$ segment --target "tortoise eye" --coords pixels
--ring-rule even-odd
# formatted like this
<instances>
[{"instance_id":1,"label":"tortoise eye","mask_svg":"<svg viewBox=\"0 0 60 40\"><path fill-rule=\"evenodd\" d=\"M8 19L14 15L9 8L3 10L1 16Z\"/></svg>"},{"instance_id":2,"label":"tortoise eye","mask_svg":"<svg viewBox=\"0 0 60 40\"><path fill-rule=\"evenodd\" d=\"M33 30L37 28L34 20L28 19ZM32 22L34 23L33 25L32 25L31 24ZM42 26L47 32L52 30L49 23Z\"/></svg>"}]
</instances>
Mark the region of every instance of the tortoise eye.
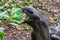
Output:
<instances>
[{"instance_id":1,"label":"tortoise eye","mask_svg":"<svg viewBox=\"0 0 60 40\"><path fill-rule=\"evenodd\" d=\"M27 10L27 11L29 14L33 14L33 11L31 11Z\"/></svg>"}]
</instances>

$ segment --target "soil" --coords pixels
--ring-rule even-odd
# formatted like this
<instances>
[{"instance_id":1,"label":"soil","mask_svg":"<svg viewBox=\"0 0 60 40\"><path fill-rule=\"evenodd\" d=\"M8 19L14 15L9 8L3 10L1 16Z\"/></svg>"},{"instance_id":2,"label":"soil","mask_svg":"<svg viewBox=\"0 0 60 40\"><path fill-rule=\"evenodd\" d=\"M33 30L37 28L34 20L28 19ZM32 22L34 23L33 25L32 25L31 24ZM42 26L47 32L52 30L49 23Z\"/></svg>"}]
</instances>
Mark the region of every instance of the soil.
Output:
<instances>
[{"instance_id":1,"label":"soil","mask_svg":"<svg viewBox=\"0 0 60 40\"><path fill-rule=\"evenodd\" d=\"M0 25L3 26L6 30L5 30L5 36L4 36L4 40L31 40L31 31L32 31L32 29L28 30L28 31L25 31L25 30L18 30L14 28L11 25L9 25L9 21L8 20L2 20L5 23L3 25ZM56 4L54 5L53 4L49 5L49 8L51 6L51 10L53 7L56 8L60 12L60 9L59 6L56 5ZM28 24L22 24L22 25L20 25L22 27ZM47 17L48 18L48 16ZM52 5L52 6L51 5ZM60 16L60 15L59 15ZM31 27L30 27L31 28Z\"/></svg>"},{"instance_id":2,"label":"soil","mask_svg":"<svg viewBox=\"0 0 60 40\"><path fill-rule=\"evenodd\" d=\"M13 28L10 24L9 26L9 21L7 20L1 20L5 23L4 24L0 26L3 26L5 29L5 33L4 40L31 40L31 32L32 30L31 29L26 31L24 30L18 30L15 28ZM22 27L28 24L23 24L19 26L21 26L20 29L21 27L24 28ZM30 26L30 28L31 28L31 27Z\"/></svg>"}]
</instances>

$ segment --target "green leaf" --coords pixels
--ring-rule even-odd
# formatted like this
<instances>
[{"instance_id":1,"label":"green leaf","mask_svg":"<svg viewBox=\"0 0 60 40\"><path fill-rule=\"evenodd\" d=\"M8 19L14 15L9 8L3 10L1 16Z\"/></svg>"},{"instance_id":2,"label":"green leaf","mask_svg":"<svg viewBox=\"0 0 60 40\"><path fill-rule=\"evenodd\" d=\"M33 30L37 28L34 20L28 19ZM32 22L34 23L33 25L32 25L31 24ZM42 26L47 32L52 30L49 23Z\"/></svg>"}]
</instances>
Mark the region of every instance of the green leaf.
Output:
<instances>
[{"instance_id":1,"label":"green leaf","mask_svg":"<svg viewBox=\"0 0 60 40\"><path fill-rule=\"evenodd\" d=\"M19 23L19 24L23 22L22 17L23 17L22 10L21 8L12 8L12 12L10 16L10 21L13 22Z\"/></svg>"},{"instance_id":2,"label":"green leaf","mask_svg":"<svg viewBox=\"0 0 60 40\"><path fill-rule=\"evenodd\" d=\"M0 19L8 19L9 17L8 12L6 11L1 13L0 14Z\"/></svg>"},{"instance_id":3,"label":"green leaf","mask_svg":"<svg viewBox=\"0 0 60 40\"><path fill-rule=\"evenodd\" d=\"M26 1L31 2L33 0L28 0Z\"/></svg>"},{"instance_id":4,"label":"green leaf","mask_svg":"<svg viewBox=\"0 0 60 40\"><path fill-rule=\"evenodd\" d=\"M3 40L4 34L4 30L6 30L2 27L0 27L0 40Z\"/></svg>"},{"instance_id":5,"label":"green leaf","mask_svg":"<svg viewBox=\"0 0 60 40\"><path fill-rule=\"evenodd\" d=\"M25 25L24 30L28 31L26 30L29 30L28 26L26 26Z\"/></svg>"},{"instance_id":6,"label":"green leaf","mask_svg":"<svg viewBox=\"0 0 60 40\"><path fill-rule=\"evenodd\" d=\"M22 9L20 8L12 8L12 14L15 14L15 12L18 14L22 13Z\"/></svg>"},{"instance_id":7,"label":"green leaf","mask_svg":"<svg viewBox=\"0 0 60 40\"><path fill-rule=\"evenodd\" d=\"M2 4L4 3L0 2L0 6L4 5Z\"/></svg>"},{"instance_id":8,"label":"green leaf","mask_svg":"<svg viewBox=\"0 0 60 40\"><path fill-rule=\"evenodd\" d=\"M0 31L0 40L3 40L4 35L4 31Z\"/></svg>"},{"instance_id":9,"label":"green leaf","mask_svg":"<svg viewBox=\"0 0 60 40\"><path fill-rule=\"evenodd\" d=\"M0 19L0 25L3 24L3 23Z\"/></svg>"}]
</instances>

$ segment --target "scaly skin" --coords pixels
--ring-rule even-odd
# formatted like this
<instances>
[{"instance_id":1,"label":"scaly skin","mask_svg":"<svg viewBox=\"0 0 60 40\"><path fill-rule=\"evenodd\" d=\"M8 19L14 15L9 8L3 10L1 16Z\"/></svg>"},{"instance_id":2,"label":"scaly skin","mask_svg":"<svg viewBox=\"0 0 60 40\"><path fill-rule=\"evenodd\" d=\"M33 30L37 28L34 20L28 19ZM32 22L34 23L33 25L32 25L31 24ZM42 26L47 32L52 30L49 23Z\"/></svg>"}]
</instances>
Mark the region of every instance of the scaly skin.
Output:
<instances>
[{"instance_id":1,"label":"scaly skin","mask_svg":"<svg viewBox=\"0 0 60 40\"><path fill-rule=\"evenodd\" d=\"M34 8L29 6L24 6L26 7L22 7L24 13L25 12L29 18L29 21L27 21L27 25L28 24L33 28L33 32L31 33L32 39L33 40L51 40L49 33L49 31L48 26L45 19L43 15Z\"/></svg>"}]
</instances>

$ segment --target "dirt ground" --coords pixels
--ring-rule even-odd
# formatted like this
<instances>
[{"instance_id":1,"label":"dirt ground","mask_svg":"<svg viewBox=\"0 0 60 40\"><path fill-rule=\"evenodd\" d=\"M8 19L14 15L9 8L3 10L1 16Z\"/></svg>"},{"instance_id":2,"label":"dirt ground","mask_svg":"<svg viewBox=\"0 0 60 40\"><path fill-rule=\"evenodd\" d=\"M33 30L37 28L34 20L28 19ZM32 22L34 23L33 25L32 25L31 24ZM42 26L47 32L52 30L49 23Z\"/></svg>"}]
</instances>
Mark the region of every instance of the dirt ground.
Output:
<instances>
[{"instance_id":1,"label":"dirt ground","mask_svg":"<svg viewBox=\"0 0 60 40\"><path fill-rule=\"evenodd\" d=\"M31 40L31 30L26 31L24 30L15 30L17 29L10 27L12 26L8 24L9 22L10 21L3 20L4 24L2 26L6 29L5 32L4 40ZM58 13L60 13L60 7L60 6L56 4L52 4L48 6L52 8L50 9L55 8L59 11ZM23 26L27 24L25 24L20 25ZM47 5L48 5L48 4L47 3ZM59 14L59 16L60 16L60 15ZM48 17L48 16L47 15L47 17Z\"/></svg>"},{"instance_id":2,"label":"dirt ground","mask_svg":"<svg viewBox=\"0 0 60 40\"><path fill-rule=\"evenodd\" d=\"M5 33L4 40L31 40L31 31L33 30L24 31L26 30L18 30L15 28L13 28L10 24L9 26L9 21L5 20L1 20L5 23L2 25L5 29ZM28 24L22 24L21 27L24 28L22 27Z\"/></svg>"}]
</instances>

